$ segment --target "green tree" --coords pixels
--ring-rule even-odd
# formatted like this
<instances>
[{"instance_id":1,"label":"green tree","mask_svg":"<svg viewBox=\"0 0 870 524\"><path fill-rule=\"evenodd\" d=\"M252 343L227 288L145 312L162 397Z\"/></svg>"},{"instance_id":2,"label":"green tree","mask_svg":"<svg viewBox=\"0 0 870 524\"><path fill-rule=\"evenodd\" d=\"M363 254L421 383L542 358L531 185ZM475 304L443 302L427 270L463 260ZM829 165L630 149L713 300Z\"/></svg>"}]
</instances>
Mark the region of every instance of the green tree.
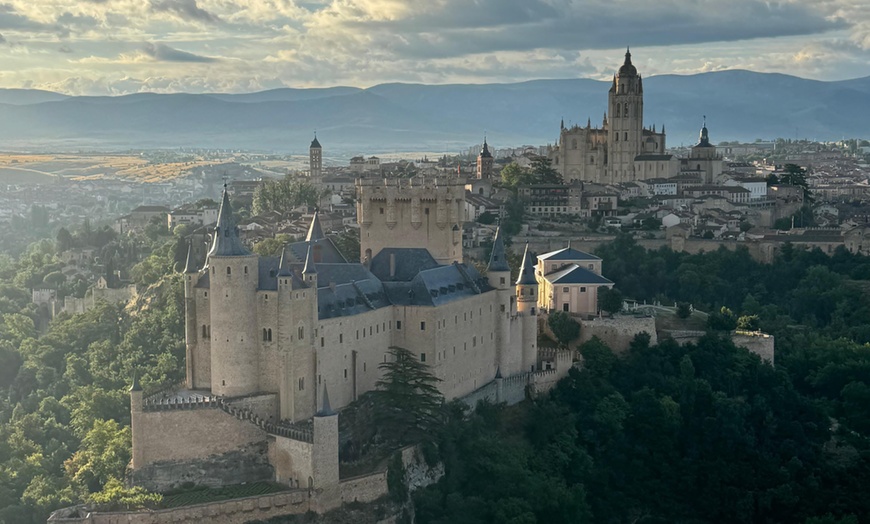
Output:
<instances>
[{"instance_id":1,"label":"green tree","mask_svg":"<svg viewBox=\"0 0 870 524\"><path fill-rule=\"evenodd\" d=\"M779 179L780 183L794 186L802 188L803 192L804 202L812 202L810 187L806 177L806 169L794 164L786 164L782 167L784 171Z\"/></svg>"},{"instance_id":2,"label":"green tree","mask_svg":"<svg viewBox=\"0 0 870 524\"><path fill-rule=\"evenodd\" d=\"M376 390L371 393L374 408L375 422L381 430L382 437L389 441L401 444L431 439L440 422L441 407L444 400L436 385L441 380L434 376L425 362L425 354L418 357L406 349L398 347L391 347L388 352L387 361L378 365L384 376L376 382Z\"/></svg>"},{"instance_id":3,"label":"green tree","mask_svg":"<svg viewBox=\"0 0 870 524\"><path fill-rule=\"evenodd\" d=\"M515 189L519 186L534 183L535 178L529 170L519 166L516 162L512 162L501 169L501 179L504 185L511 189Z\"/></svg>"},{"instance_id":4,"label":"green tree","mask_svg":"<svg viewBox=\"0 0 870 524\"><path fill-rule=\"evenodd\" d=\"M568 313L562 311L558 311L549 315L547 321L550 328L558 341L563 347L567 347L569 343L578 337L580 333L580 324L575 321Z\"/></svg>"},{"instance_id":5,"label":"green tree","mask_svg":"<svg viewBox=\"0 0 870 524\"><path fill-rule=\"evenodd\" d=\"M678 302L676 310L676 314L678 318L685 319L689 317L692 313L690 304L686 302Z\"/></svg>"},{"instance_id":6,"label":"green tree","mask_svg":"<svg viewBox=\"0 0 870 524\"><path fill-rule=\"evenodd\" d=\"M62 227L58 231L56 238L57 247L56 248L58 253L72 249L74 241L72 234L67 229Z\"/></svg>"},{"instance_id":7,"label":"green tree","mask_svg":"<svg viewBox=\"0 0 870 524\"><path fill-rule=\"evenodd\" d=\"M548 157L539 156L533 160L530 169L536 183L549 184L562 184L563 182L562 176L551 165L551 161Z\"/></svg>"},{"instance_id":8,"label":"green tree","mask_svg":"<svg viewBox=\"0 0 870 524\"><path fill-rule=\"evenodd\" d=\"M736 329L743 331L758 331L760 326L759 319L758 315L744 315L737 318Z\"/></svg>"},{"instance_id":9,"label":"green tree","mask_svg":"<svg viewBox=\"0 0 870 524\"><path fill-rule=\"evenodd\" d=\"M611 314L614 314L622 310L624 298L622 293L615 287L610 288L602 286L598 288L598 304L600 309Z\"/></svg>"},{"instance_id":10,"label":"green tree","mask_svg":"<svg viewBox=\"0 0 870 524\"><path fill-rule=\"evenodd\" d=\"M496 218L493 214L488 211L484 211L486 212L481 213L477 219L477 222L484 225L490 225L495 223Z\"/></svg>"},{"instance_id":11,"label":"green tree","mask_svg":"<svg viewBox=\"0 0 870 524\"><path fill-rule=\"evenodd\" d=\"M714 331L732 331L737 328L737 318L729 308L722 306L718 312L709 313L707 320L707 324L708 328Z\"/></svg>"}]
</instances>

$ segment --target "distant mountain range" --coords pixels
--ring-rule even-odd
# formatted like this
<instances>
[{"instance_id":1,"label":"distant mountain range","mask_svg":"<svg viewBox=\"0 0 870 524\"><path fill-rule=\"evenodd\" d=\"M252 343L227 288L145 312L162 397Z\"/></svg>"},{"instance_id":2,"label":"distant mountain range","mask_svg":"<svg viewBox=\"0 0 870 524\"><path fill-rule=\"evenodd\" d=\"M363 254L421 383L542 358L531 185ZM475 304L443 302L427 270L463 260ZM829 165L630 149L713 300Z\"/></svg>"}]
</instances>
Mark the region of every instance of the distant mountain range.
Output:
<instances>
[{"instance_id":1,"label":"distant mountain range","mask_svg":"<svg viewBox=\"0 0 870 524\"><path fill-rule=\"evenodd\" d=\"M366 89L343 87L307 89L281 89L245 94L137 94L113 97L74 97L45 91L21 89L0 90L0 150L55 150L200 147L268 150L283 153L305 153L315 129L327 156L412 151L455 151L481 141L485 132L494 147L545 144L557 140L560 123L585 125L588 117L599 126L606 108L609 83L586 79L562 80L540 80L509 84L453 85L383 84ZM666 125L669 146L694 143L705 114L713 142L778 137L830 140L846 137L870 138L870 77L828 83L784 75L734 70L686 76L667 75L645 78L645 124Z\"/></svg>"}]
</instances>

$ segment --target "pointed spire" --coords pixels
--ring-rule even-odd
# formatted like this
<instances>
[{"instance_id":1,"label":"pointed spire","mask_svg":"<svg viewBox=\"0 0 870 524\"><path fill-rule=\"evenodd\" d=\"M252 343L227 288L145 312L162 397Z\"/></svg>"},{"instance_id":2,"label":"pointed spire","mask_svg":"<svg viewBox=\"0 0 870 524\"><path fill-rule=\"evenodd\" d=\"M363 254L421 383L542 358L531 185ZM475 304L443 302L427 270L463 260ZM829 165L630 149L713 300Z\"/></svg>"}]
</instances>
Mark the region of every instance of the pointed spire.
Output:
<instances>
[{"instance_id":1,"label":"pointed spire","mask_svg":"<svg viewBox=\"0 0 870 524\"><path fill-rule=\"evenodd\" d=\"M186 257L185 264L183 271L185 273L196 273L197 271L193 256L192 242L188 241L188 248Z\"/></svg>"},{"instance_id":2,"label":"pointed spire","mask_svg":"<svg viewBox=\"0 0 870 524\"><path fill-rule=\"evenodd\" d=\"M313 141L311 142L310 149L322 149L321 145L319 142L317 138L316 132L315 130Z\"/></svg>"},{"instance_id":3,"label":"pointed spire","mask_svg":"<svg viewBox=\"0 0 870 524\"><path fill-rule=\"evenodd\" d=\"M482 149L479 156L482 158L491 158L492 156L488 148L487 140L485 135L483 144Z\"/></svg>"},{"instance_id":4,"label":"pointed spire","mask_svg":"<svg viewBox=\"0 0 870 524\"><path fill-rule=\"evenodd\" d=\"M316 210L313 217L305 240L308 242L316 241L325 238L319 219L319 210Z\"/></svg>"},{"instance_id":5,"label":"pointed spire","mask_svg":"<svg viewBox=\"0 0 870 524\"><path fill-rule=\"evenodd\" d=\"M564 122L564 118L562 118L561 121L560 128L563 129L565 128Z\"/></svg>"},{"instance_id":6,"label":"pointed spire","mask_svg":"<svg viewBox=\"0 0 870 524\"><path fill-rule=\"evenodd\" d=\"M313 254L313 247L309 244L307 252L304 266L303 270L303 274L317 274Z\"/></svg>"},{"instance_id":7,"label":"pointed spire","mask_svg":"<svg viewBox=\"0 0 870 524\"><path fill-rule=\"evenodd\" d=\"M587 129L591 129L591 117L588 117L587 120Z\"/></svg>"},{"instance_id":8,"label":"pointed spire","mask_svg":"<svg viewBox=\"0 0 870 524\"><path fill-rule=\"evenodd\" d=\"M664 123L661 130L661 134L664 135L665 133L665 127Z\"/></svg>"},{"instance_id":9,"label":"pointed spire","mask_svg":"<svg viewBox=\"0 0 870 524\"><path fill-rule=\"evenodd\" d=\"M533 285L538 284L534 274L534 262L529 251L529 246L526 242L523 259L518 278L516 282L517 285Z\"/></svg>"},{"instance_id":10,"label":"pointed spire","mask_svg":"<svg viewBox=\"0 0 870 524\"><path fill-rule=\"evenodd\" d=\"M326 384L324 384L323 390L322 401L322 405L320 410L316 414L317 417L326 417L331 416L335 414L331 407L329 399L328 392Z\"/></svg>"},{"instance_id":11,"label":"pointed spire","mask_svg":"<svg viewBox=\"0 0 870 524\"><path fill-rule=\"evenodd\" d=\"M497 379L499 379L503 378L500 370L500 366L497 366L497 368L496 373L494 378Z\"/></svg>"},{"instance_id":12,"label":"pointed spire","mask_svg":"<svg viewBox=\"0 0 870 524\"><path fill-rule=\"evenodd\" d=\"M603 118L603 125L607 125L607 114L605 110Z\"/></svg>"},{"instance_id":13,"label":"pointed spire","mask_svg":"<svg viewBox=\"0 0 870 524\"><path fill-rule=\"evenodd\" d=\"M290 267L289 254L289 250L287 246L283 246L279 263L278 276L291 276L292 272Z\"/></svg>"},{"instance_id":14,"label":"pointed spire","mask_svg":"<svg viewBox=\"0 0 870 524\"><path fill-rule=\"evenodd\" d=\"M132 382L129 391L132 392L138 392L143 391L139 381L137 370L134 369L132 378Z\"/></svg>"},{"instance_id":15,"label":"pointed spire","mask_svg":"<svg viewBox=\"0 0 870 524\"><path fill-rule=\"evenodd\" d=\"M497 271L505 271L509 272L510 268L507 262L503 238L500 228L498 226L495 236L491 255L488 267L488 271L492 272Z\"/></svg>"},{"instance_id":16,"label":"pointed spire","mask_svg":"<svg viewBox=\"0 0 870 524\"><path fill-rule=\"evenodd\" d=\"M625 60L624 65L631 65L631 57L630 48L628 45L627 48L625 56Z\"/></svg>"},{"instance_id":17,"label":"pointed spire","mask_svg":"<svg viewBox=\"0 0 870 524\"><path fill-rule=\"evenodd\" d=\"M709 140L708 130L706 126L706 117L704 114L703 121L703 126L700 133L699 142L696 147L712 147Z\"/></svg>"},{"instance_id":18,"label":"pointed spire","mask_svg":"<svg viewBox=\"0 0 870 524\"><path fill-rule=\"evenodd\" d=\"M214 256L241 256L250 255L250 251L245 247L241 241L230 203L226 184L225 182L217 222L215 226L212 246L208 254L209 257Z\"/></svg>"}]
</instances>

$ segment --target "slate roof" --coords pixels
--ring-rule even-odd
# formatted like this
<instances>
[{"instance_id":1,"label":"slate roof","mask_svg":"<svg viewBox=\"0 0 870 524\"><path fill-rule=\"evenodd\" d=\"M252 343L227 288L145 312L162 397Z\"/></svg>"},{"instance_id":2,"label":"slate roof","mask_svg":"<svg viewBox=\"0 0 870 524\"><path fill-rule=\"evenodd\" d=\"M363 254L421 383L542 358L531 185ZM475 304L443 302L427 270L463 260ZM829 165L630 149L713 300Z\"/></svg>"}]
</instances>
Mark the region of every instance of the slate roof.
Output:
<instances>
[{"instance_id":1,"label":"slate roof","mask_svg":"<svg viewBox=\"0 0 870 524\"><path fill-rule=\"evenodd\" d=\"M581 267L576 264L573 264L568 267L548 275L546 277L552 284L587 284L600 285L613 284L613 282L587 269Z\"/></svg>"},{"instance_id":2,"label":"slate roof","mask_svg":"<svg viewBox=\"0 0 870 524\"><path fill-rule=\"evenodd\" d=\"M635 159L637 161L667 161L672 159L674 155L666 154L642 154L636 156Z\"/></svg>"},{"instance_id":3,"label":"slate roof","mask_svg":"<svg viewBox=\"0 0 870 524\"><path fill-rule=\"evenodd\" d=\"M601 260L599 257L568 247L555 251L538 256L539 259L552 261L567 260Z\"/></svg>"},{"instance_id":4,"label":"slate roof","mask_svg":"<svg viewBox=\"0 0 870 524\"><path fill-rule=\"evenodd\" d=\"M213 231L212 247L208 253L208 257L217 256L246 256L251 254L249 250L244 246L239 236L239 230L235 221L226 186L223 191L221 204L216 225Z\"/></svg>"},{"instance_id":5,"label":"slate roof","mask_svg":"<svg viewBox=\"0 0 870 524\"><path fill-rule=\"evenodd\" d=\"M380 281L411 281L420 271L438 267L438 264L427 250L423 248L384 248L371 260L370 270ZM390 255L394 256L395 266L394 276L390 277Z\"/></svg>"},{"instance_id":6,"label":"slate roof","mask_svg":"<svg viewBox=\"0 0 870 524\"><path fill-rule=\"evenodd\" d=\"M384 282L384 287L392 303L396 305L407 305L438 306L492 290L487 281L474 267L455 263L447 266L441 266L421 271L409 282Z\"/></svg>"}]
</instances>

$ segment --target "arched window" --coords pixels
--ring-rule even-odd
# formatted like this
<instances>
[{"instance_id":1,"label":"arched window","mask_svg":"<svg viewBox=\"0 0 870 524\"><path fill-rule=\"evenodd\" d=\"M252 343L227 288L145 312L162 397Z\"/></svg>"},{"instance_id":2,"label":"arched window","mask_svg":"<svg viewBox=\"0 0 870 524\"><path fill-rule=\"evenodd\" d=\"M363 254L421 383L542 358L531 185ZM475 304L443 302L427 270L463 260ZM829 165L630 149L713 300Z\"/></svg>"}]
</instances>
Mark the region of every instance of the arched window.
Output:
<instances>
[{"instance_id":1,"label":"arched window","mask_svg":"<svg viewBox=\"0 0 870 524\"><path fill-rule=\"evenodd\" d=\"M615 142L618 142L619 140L619 134L617 131L615 134Z\"/></svg>"},{"instance_id":2,"label":"arched window","mask_svg":"<svg viewBox=\"0 0 870 524\"><path fill-rule=\"evenodd\" d=\"M202 336L204 339L207 338L208 334L207 331L207 327L206 325L202 325Z\"/></svg>"},{"instance_id":3,"label":"arched window","mask_svg":"<svg viewBox=\"0 0 870 524\"><path fill-rule=\"evenodd\" d=\"M628 141L628 134L626 131L624 134L624 140L627 141Z\"/></svg>"},{"instance_id":4,"label":"arched window","mask_svg":"<svg viewBox=\"0 0 870 524\"><path fill-rule=\"evenodd\" d=\"M298 329L298 338L299 340L303 340L304 338L304 327L301 327L301 325Z\"/></svg>"},{"instance_id":5,"label":"arched window","mask_svg":"<svg viewBox=\"0 0 870 524\"><path fill-rule=\"evenodd\" d=\"M590 164L594 164L594 156L590 156Z\"/></svg>"},{"instance_id":6,"label":"arched window","mask_svg":"<svg viewBox=\"0 0 870 524\"><path fill-rule=\"evenodd\" d=\"M247 275L248 273L248 267L246 266L244 266L244 274Z\"/></svg>"},{"instance_id":7,"label":"arched window","mask_svg":"<svg viewBox=\"0 0 870 524\"><path fill-rule=\"evenodd\" d=\"M616 108L616 118L620 118L621 116L621 105L617 103Z\"/></svg>"},{"instance_id":8,"label":"arched window","mask_svg":"<svg viewBox=\"0 0 870 524\"><path fill-rule=\"evenodd\" d=\"M267 337L269 342L273 341L272 340L272 331L270 327L267 331Z\"/></svg>"},{"instance_id":9,"label":"arched window","mask_svg":"<svg viewBox=\"0 0 870 524\"><path fill-rule=\"evenodd\" d=\"M624 115L627 119L629 116L629 103L626 102L625 104L624 111Z\"/></svg>"},{"instance_id":10,"label":"arched window","mask_svg":"<svg viewBox=\"0 0 870 524\"><path fill-rule=\"evenodd\" d=\"M267 329L265 328L264 327L262 331L263 341L267 341Z\"/></svg>"},{"instance_id":11,"label":"arched window","mask_svg":"<svg viewBox=\"0 0 870 524\"><path fill-rule=\"evenodd\" d=\"M228 266L226 270L226 273L228 276L231 275L231 267Z\"/></svg>"}]
</instances>

